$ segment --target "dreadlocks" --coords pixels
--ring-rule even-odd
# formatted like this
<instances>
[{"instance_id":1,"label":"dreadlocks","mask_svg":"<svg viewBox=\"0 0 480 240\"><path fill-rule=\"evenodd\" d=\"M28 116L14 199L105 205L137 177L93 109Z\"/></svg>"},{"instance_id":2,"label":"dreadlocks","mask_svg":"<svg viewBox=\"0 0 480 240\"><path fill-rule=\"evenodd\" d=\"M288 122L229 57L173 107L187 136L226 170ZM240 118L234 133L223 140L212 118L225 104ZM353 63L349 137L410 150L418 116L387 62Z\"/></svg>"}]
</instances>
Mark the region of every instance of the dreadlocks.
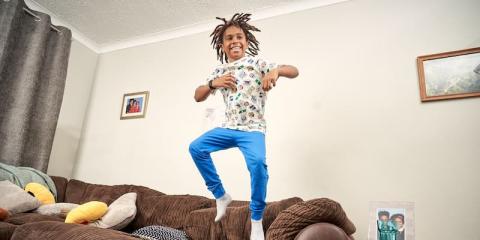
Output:
<instances>
[{"instance_id":1,"label":"dreadlocks","mask_svg":"<svg viewBox=\"0 0 480 240\"><path fill-rule=\"evenodd\" d=\"M247 23L250 19L251 14L240 13L236 13L228 22L225 18L216 17L216 19L222 20L223 24L218 25L215 29L209 36L213 36L211 43L213 47L217 52L217 59L223 63L223 60L228 61L226 54L222 50L223 36L226 29L231 26L236 26L243 30L246 36L246 39L248 43L248 48L246 51L247 54L253 56L257 55L259 49L258 45L259 43L255 37L250 31L256 31L260 32L259 29Z\"/></svg>"}]
</instances>

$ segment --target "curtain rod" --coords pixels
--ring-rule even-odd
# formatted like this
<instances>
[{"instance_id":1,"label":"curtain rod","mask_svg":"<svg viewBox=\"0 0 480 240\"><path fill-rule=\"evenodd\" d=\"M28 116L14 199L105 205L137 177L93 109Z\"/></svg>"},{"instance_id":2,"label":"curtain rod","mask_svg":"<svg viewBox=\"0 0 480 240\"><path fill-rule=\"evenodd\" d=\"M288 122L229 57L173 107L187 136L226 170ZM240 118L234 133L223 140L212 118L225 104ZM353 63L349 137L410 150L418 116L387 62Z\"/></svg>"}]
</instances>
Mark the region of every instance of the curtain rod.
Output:
<instances>
[{"instance_id":1,"label":"curtain rod","mask_svg":"<svg viewBox=\"0 0 480 240\"><path fill-rule=\"evenodd\" d=\"M31 11L30 9L23 7L23 10L29 15L35 18L35 21L41 21L41 18ZM51 24L50 23L50 28L57 32L57 33L62 34L61 30Z\"/></svg>"}]
</instances>

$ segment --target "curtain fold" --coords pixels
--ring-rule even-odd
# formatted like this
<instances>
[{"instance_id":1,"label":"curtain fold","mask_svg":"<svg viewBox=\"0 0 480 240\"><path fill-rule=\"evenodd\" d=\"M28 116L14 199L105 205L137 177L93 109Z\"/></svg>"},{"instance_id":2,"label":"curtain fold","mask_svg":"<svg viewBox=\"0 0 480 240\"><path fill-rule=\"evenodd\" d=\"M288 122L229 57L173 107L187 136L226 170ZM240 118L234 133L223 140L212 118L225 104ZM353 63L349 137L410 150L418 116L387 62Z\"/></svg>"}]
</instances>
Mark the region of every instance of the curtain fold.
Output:
<instances>
[{"instance_id":1,"label":"curtain fold","mask_svg":"<svg viewBox=\"0 0 480 240\"><path fill-rule=\"evenodd\" d=\"M11 165L31 167L46 172L63 96L71 42L71 32L66 28L58 26L52 28L50 19L48 15L28 9L23 0L0 0L0 153L0 161Z\"/></svg>"}]
</instances>

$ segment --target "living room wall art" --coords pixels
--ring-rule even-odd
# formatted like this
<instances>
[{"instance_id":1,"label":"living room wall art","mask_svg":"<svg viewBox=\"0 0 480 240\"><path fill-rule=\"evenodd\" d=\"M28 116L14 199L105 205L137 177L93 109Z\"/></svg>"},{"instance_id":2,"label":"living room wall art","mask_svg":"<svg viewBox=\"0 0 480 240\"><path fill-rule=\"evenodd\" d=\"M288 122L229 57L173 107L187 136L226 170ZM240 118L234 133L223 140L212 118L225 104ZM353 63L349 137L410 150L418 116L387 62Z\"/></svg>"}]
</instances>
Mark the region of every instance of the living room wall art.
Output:
<instances>
[{"instance_id":1,"label":"living room wall art","mask_svg":"<svg viewBox=\"0 0 480 240\"><path fill-rule=\"evenodd\" d=\"M128 119L144 118L146 114L147 107L149 95L149 91L145 91L141 92L137 92L124 94L124 95L122 99L122 105L120 118L121 120Z\"/></svg>"},{"instance_id":2,"label":"living room wall art","mask_svg":"<svg viewBox=\"0 0 480 240\"><path fill-rule=\"evenodd\" d=\"M417 57L417 64L420 87L420 93L422 102L428 101L448 99L472 97L476 97L480 96L480 48L472 48L457 51L447 52Z\"/></svg>"},{"instance_id":3,"label":"living room wall art","mask_svg":"<svg viewBox=\"0 0 480 240\"><path fill-rule=\"evenodd\" d=\"M384 202L378 201L376 202L370 202L368 240L415 240L414 210L414 202Z\"/></svg>"}]
</instances>

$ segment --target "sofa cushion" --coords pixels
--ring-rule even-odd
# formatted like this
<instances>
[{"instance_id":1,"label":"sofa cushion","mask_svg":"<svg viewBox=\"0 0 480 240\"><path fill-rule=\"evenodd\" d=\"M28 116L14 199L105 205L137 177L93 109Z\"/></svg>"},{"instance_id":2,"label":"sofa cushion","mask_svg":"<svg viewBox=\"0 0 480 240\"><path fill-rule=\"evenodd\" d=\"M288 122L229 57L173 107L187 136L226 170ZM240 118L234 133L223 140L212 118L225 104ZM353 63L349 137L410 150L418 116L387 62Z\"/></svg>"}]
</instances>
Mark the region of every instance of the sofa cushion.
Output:
<instances>
[{"instance_id":1,"label":"sofa cushion","mask_svg":"<svg viewBox=\"0 0 480 240\"><path fill-rule=\"evenodd\" d=\"M46 221L58 221L63 222L64 220L63 218L56 216L51 216L43 215L36 213L19 213L11 216L4 221L12 224L19 225L20 225L33 222Z\"/></svg>"},{"instance_id":2,"label":"sofa cushion","mask_svg":"<svg viewBox=\"0 0 480 240\"><path fill-rule=\"evenodd\" d=\"M55 239L78 240L85 240L89 239L102 240L137 240L139 239L120 231L99 228L91 226L76 224L67 224L60 222L43 221L43 222L28 223L17 227L14 232L11 240L42 239Z\"/></svg>"},{"instance_id":3,"label":"sofa cushion","mask_svg":"<svg viewBox=\"0 0 480 240\"><path fill-rule=\"evenodd\" d=\"M16 225L9 223L0 221L0 239L4 239L6 240L10 239L14 232L17 227Z\"/></svg>"},{"instance_id":4,"label":"sofa cushion","mask_svg":"<svg viewBox=\"0 0 480 240\"><path fill-rule=\"evenodd\" d=\"M186 220L184 229L192 239L221 239L238 240L249 239L251 226L249 205L248 202L238 202L232 206L227 207L226 215L221 221L220 223L215 223L214 219L216 215L216 209L215 207L193 211ZM263 218L263 225L264 229L267 229L280 212L297 203L303 200L300 198L296 197L274 202L267 203Z\"/></svg>"},{"instance_id":5,"label":"sofa cushion","mask_svg":"<svg viewBox=\"0 0 480 240\"><path fill-rule=\"evenodd\" d=\"M63 202L64 202L65 193L68 181L66 178L57 176L50 176L55 185L57 192L57 197L56 202L60 203Z\"/></svg>"},{"instance_id":6,"label":"sofa cushion","mask_svg":"<svg viewBox=\"0 0 480 240\"><path fill-rule=\"evenodd\" d=\"M304 228L312 224L323 222L334 224L341 228L349 235L353 234L355 231L355 227L351 221L347 217L340 204L332 200L325 198L318 199L315 199L294 205L282 212L281 212L271 225L267 232L267 239L283 240L292 239Z\"/></svg>"},{"instance_id":7,"label":"sofa cushion","mask_svg":"<svg viewBox=\"0 0 480 240\"><path fill-rule=\"evenodd\" d=\"M0 192L2 193L0 196L0 206L8 211L12 214L18 213L25 212L35 209L41 205L41 202L34 197L29 194L24 190L18 186L7 180L3 180L5 181L0 181Z\"/></svg>"},{"instance_id":8,"label":"sofa cushion","mask_svg":"<svg viewBox=\"0 0 480 240\"><path fill-rule=\"evenodd\" d=\"M148 196L140 203L137 202L137 216L129 226L135 230L146 226L157 225L165 226L177 229L183 229L185 220L189 214L191 212L198 209L208 208L212 206L214 202L214 200L199 196L191 195L165 195L161 196Z\"/></svg>"}]
</instances>

